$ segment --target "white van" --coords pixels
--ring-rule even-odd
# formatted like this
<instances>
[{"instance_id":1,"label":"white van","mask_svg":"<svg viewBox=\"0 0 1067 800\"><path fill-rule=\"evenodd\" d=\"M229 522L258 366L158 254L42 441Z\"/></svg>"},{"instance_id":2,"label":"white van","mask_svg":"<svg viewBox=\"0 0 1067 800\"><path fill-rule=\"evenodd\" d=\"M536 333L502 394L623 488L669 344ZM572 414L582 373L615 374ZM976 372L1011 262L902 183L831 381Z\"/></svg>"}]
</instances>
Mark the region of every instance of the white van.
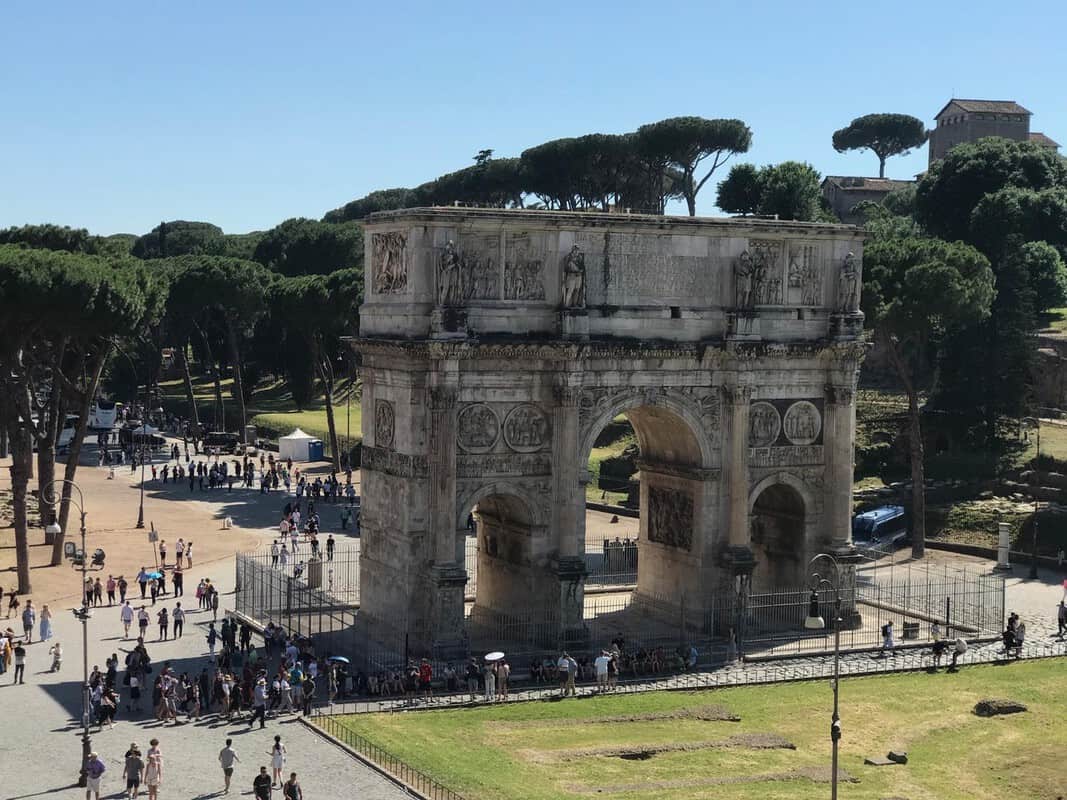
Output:
<instances>
[{"instance_id":1,"label":"white van","mask_svg":"<svg viewBox=\"0 0 1067 800\"><path fill-rule=\"evenodd\" d=\"M98 398L91 407L88 425L90 429L97 430L111 430L115 425L117 418L117 404L112 401L103 400Z\"/></svg>"}]
</instances>

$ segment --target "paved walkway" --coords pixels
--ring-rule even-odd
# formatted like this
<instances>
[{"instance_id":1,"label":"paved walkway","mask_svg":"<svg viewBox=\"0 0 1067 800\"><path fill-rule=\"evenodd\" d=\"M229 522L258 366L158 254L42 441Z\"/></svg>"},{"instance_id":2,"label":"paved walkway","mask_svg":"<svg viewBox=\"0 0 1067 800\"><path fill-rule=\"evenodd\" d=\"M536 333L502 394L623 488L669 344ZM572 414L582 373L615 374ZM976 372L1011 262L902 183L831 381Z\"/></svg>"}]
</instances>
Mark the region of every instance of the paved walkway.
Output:
<instances>
[{"instance_id":1,"label":"paved walkway","mask_svg":"<svg viewBox=\"0 0 1067 800\"><path fill-rule=\"evenodd\" d=\"M164 780L159 800L215 797L221 795L222 777L216 754L230 736L241 759L233 779L231 794L251 796L251 783L260 765L269 765L268 752L274 735L281 734L289 754L286 772L297 771L306 800L392 800L409 796L339 748L329 745L292 716L269 720L266 730L216 720L213 716L194 723L161 725L148 713L133 716L123 706L114 729L92 730L92 745L106 763L102 796L119 797L124 753L133 741L145 752L151 737L158 737L164 756ZM80 721L82 664L81 627L67 608L56 609L54 641L62 641L65 659L60 673L49 673L48 645L36 642L27 648L26 685L11 685L12 672L0 676L0 715L5 733L0 738L0 764L4 764L1 795L9 800L43 797L84 798L84 791L76 788L81 755ZM182 640L153 643L158 627L150 625L147 646L155 666L168 661L179 672L197 672L208 664L204 634L209 612L190 613ZM121 661L132 642L122 640L118 608L97 608L89 624L90 665L103 665L109 653L118 653ZM225 591L232 587L232 560L219 582ZM3 628L16 622L0 619ZM173 608L174 600L168 597L167 608ZM195 605L195 596L182 605ZM224 606L233 595L223 595Z\"/></svg>"}]
</instances>

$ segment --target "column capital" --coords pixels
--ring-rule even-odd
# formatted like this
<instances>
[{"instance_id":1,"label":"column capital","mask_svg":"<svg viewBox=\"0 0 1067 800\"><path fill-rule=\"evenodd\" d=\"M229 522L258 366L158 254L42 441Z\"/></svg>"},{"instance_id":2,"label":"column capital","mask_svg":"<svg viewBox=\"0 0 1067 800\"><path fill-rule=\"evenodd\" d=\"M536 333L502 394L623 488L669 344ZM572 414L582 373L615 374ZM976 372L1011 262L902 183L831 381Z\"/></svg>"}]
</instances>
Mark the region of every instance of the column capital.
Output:
<instances>
[{"instance_id":1,"label":"column capital","mask_svg":"<svg viewBox=\"0 0 1067 800\"><path fill-rule=\"evenodd\" d=\"M827 384L825 388L826 399L831 405L850 406L853 404L855 397L855 389L853 385L843 385Z\"/></svg>"},{"instance_id":2,"label":"column capital","mask_svg":"<svg viewBox=\"0 0 1067 800\"><path fill-rule=\"evenodd\" d=\"M555 384L552 388L553 398L557 405L564 407L577 407L581 392L581 388L562 384Z\"/></svg>"},{"instance_id":3,"label":"column capital","mask_svg":"<svg viewBox=\"0 0 1067 800\"><path fill-rule=\"evenodd\" d=\"M433 410L449 410L455 407L457 398L457 391L455 387L446 385L444 386L434 386L429 389L429 407Z\"/></svg>"},{"instance_id":4,"label":"column capital","mask_svg":"<svg viewBox=\"0 0 1067 800\"><path fill-rule=\"evenodd\" d=\"M752 395L752 386L744 384L735 384L731 385L723 385L722 390L724 399L727 405L736 406L742 406L746 405L751 401Z\"/></svg>"}]
</instances>

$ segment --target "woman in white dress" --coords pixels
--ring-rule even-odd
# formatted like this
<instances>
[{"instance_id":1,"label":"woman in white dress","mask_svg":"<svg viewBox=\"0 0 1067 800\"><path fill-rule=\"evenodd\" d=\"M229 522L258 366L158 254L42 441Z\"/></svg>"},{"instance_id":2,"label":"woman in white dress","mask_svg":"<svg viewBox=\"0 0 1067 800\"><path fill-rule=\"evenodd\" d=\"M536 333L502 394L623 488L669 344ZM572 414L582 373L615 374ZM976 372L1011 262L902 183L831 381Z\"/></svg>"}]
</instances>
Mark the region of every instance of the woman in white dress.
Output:
<instances>
[{"instance_id":1,"label":"woman in white dress","mask_svg":"<svg viewBox=\"0 0 1067 800\"><path fill-rule=\"evenodd\" d=\"M272 778L272 786L277 786L282 783L283 771L286 760L286 751L285 746L281 743L281 739L280 735L275 735L272 749L269 754L271 758L271 764L273 773Z\"/></svg>"},{"instance_id":2,"label":"woman in white dress","mask_svg":"<svg viewBox=\"0 0 1067 800\"><path fill-rule=\"evenodd\" d=\"M161 785L163 777L163 769L162 756L158 746L158 740L153 738L150 742L151 746L147 754L147 761L144 776L144 782L148 788L149 796L149 800L157 800L159 786Z\"/></svg>"}]
</instances>

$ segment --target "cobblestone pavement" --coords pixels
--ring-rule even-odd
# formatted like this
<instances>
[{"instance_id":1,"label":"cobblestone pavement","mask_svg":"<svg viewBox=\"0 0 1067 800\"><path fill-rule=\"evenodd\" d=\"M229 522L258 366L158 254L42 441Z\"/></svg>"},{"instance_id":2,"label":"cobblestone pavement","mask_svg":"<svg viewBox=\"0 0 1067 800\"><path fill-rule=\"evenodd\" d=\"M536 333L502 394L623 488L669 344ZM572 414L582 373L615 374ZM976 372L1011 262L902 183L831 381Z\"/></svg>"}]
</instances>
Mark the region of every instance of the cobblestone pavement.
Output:
<instances>
[{"instance_id":1,"label":"cobblestone pavement","mask_svg":"<svg viewBox=\"0 0 1067 800\"><path fill-rule=\"evenodd\" d=\"M150 738L157 737L164 755L164 781L159 794L160 800L183 800L221 796L222 774L216 755L230 736L241 760L233 778L232 795L251 795L251 783L260 765L269 765L268 751L274 735L280 734L289 754L285 772L297 771L306 800L350 799L385 800L408 797L405 792L337 747L327 743L292 716L269 720L265 730L251 729L242 723L227 723L208 716L197 723L161 725L150 713L132 714L125 709L126 695L114 729L91 730L92 744L106 764L101 796L120 797L122 788L123 755L131 742L137 742L145 753ZM54 641L63 642L64 661L60 673L49 673L48 645L35 642L28 647L25 685L12 685L12 671L0 675L0 714L5 732L0 736L0 764L5 766L1 795L9 800L43 797L84 798L84 789L75 788L81 757L81 698L82 666L81 627L67 608L54 608ZM198 672L207 664L205 634L210 612L190 612L182 640L154 643L157 626L149 626L148 650L156 667L169 660L177 671ZM117 652L121 662L133 641L123 641L118 608L98 607L88 625L90 664L103 666L108 655ZM232 583L232 560L219 575L216 584L226 591ZM196 606L195 597L189 596L183 606ZM0 618L0 627L20 627ZM174 598L167 596L167 608L174 608ZM233 595L222 595L223 606Z\"/></svg>"}]
</instances>

